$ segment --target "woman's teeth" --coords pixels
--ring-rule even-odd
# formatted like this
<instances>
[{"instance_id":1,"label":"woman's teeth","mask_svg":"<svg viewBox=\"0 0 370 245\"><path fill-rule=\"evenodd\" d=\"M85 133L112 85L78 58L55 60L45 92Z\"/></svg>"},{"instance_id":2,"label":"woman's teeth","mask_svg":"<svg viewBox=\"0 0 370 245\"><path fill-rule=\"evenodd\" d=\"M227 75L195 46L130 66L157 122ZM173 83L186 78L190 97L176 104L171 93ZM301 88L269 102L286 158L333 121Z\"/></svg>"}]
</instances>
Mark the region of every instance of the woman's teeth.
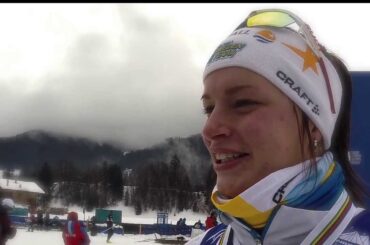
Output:
<instances>
[{"instance_id":1,"label":"woman's teeth","mask_svg":"<svg viewBox=\"0 0 370 245\"><path fill-rule=\"evenodd\" d=\"M231 154L215 154L216 163L223 163L228 161L231 160L242 157L248 154L242 153L233 153Z\"/></svg>"}]
</instances>

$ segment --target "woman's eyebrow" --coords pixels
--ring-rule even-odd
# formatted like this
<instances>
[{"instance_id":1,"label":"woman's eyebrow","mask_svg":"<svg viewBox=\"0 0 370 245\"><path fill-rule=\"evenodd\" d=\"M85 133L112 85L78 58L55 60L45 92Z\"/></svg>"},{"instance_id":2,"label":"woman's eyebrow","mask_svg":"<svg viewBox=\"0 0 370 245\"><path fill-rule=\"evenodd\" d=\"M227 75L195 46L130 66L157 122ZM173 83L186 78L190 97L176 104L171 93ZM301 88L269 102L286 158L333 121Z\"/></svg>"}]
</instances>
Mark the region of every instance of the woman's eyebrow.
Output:
<instances>
[{"instance_id":1,"label":"woman's eyebrow","mask_svg":"<svg viewBox=\"0 0 370 245\"><path fill-rule=\"evenodd\" d=\"M240 91L245 89L249 89L253 87L249 85L239 85L226 89L225 94L229 96L234 94Z\"/></svg>"},{"instance_id":2,"label":"woman's eyebrow","mask_svg":"<svg viewBox=\"0 0 370 245\"><path fill-rule=\"evenodd\" d=\"M245 89L250 89L254 87L250 85L238 85L233 87L232 87L225 90L225 94L229 96L238 92ZM201 100L209 100L210 98L211 97L207 94L203 94L201 97Z\"/></svg>"}]
</instances>

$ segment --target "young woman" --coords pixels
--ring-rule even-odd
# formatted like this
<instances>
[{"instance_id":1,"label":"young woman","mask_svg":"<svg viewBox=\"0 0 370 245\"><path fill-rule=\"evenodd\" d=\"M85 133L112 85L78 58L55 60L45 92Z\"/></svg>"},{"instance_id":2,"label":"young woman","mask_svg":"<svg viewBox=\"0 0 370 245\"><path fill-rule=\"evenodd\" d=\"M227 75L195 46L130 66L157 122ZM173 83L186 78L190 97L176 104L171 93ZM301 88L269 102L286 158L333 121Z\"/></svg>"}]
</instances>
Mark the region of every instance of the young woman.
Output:
<instances>
[{"instance_id":1,"label":"young woman","mask_svg":"<svg viewBox=\"0 0 370 245\"><path fill-rule=\"evenodd\" d=\"M255 11L228 37L218 47L208 61L203 75L204 89L202 99L205 113L208 117L202 132L203 140L210 153L217 180L212 196L212 202L219 210L222 223L187 243L189 244L369 244L370 225L363 222L370 222L370 215L361 206L365 192L352 169L348 158L351 98L351 78L345 65L335 56L329 53L317 42L310 29L301 19L288 11L273 9ZM298 26L298 31L291 28L292 24Z\"/></svg>"}]
</instances>

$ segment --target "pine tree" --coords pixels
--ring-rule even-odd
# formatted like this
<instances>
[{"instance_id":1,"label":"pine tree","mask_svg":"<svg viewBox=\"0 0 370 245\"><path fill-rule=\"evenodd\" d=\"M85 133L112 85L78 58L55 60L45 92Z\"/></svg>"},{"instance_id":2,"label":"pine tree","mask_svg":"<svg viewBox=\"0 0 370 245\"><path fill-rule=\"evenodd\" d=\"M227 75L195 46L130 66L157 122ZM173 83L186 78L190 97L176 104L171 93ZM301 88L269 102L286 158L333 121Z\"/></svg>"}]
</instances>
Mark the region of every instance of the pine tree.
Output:
<instances>
[{"instance_id":1,"label":"pine tree","mask_svg":"<svg viewBox=\"0 0 370 245\"><path fill-rule=\"evenodd\" d=\"M53 175L50 167L48 163L46 162L45 161L38 173L37 179L43 188L47 193L49 192L52 185L54 181Z\"/></svg>"},{"instance_id":2,"label":"pine tree","mask_svg":"<svg viewBox=\"0 0 370 245\"><path fill-rule=\"evenodd\" d=\"M134 205L135 213L136 215L140 215L142 212L142 200L140 196L141 195L137 195L140 193L140 188L136 187L138 188L135 188L134 195Z\"/></svg>"},{"instance_id":3,"label":"pine tree","mask_svg":"<svg viewBox=\"0 0 370 245\"><path fill-rule=\"evenodd\" d=\"M114 165L110 165L108 169L108 174L107 178L108 186L110 190L112 197L112 199L113 201L122 200L123 194L123 180L122 171L119 165L115 164Z\"/></svg>"},{"instance_id":4,"label":"pine tree","mask_svg":"<svg viewBox=\"0 0 370 245\"><path fill-rule=\"evenodd\" d=\"M109 173L108 172L108 164L105 160L102 164L100 171L100 183L99 206L104 207L108 204L109 204L109 196L110 196L108 184Z\"/></svg>"},{"instance_id":5,"label":"pine tree","mask_svg":"<svg viewBox=\"0 0 370 245\"><path fill-rule=\"evenodd\" d=\"M130 201L129 203L130 198L128 189L127 187L124 193L124 204L125 206L129 206Z\"/></svg>"},{"instance_id":6,"label":"pine tree","mask_svg":"<svg viewBox=\"0 0 370 245\"><path fill-rule=\"evenodd\" d=\"M180 167L180 161L177 155L175 153L172 158L169 164L169 183L170 187L172 187L176 189L179 188Z\"/></svg>"}]
</instances>

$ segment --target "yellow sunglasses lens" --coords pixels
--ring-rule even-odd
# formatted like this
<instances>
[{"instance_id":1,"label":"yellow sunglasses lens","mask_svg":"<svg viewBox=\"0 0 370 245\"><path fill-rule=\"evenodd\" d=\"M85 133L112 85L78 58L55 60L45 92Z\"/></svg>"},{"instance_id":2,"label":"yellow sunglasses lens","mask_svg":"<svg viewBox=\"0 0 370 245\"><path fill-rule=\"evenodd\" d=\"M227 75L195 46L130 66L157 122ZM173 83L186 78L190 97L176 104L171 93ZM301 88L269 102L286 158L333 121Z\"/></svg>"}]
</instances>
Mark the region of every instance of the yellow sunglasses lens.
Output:
<instances>
[{"instance_id":1,"label":"yellow sunglasses lens","mask_svg":"<svg viewBox=\"0 0 370 245\"><path fill-rule=\"evenodd\" d=\"M285 27L295 22L296 21L287 14L282 12L262 12L248 18L246 23L247 27L260 26L268 26L281 27Z\"/></svg>"}]
</instances>

